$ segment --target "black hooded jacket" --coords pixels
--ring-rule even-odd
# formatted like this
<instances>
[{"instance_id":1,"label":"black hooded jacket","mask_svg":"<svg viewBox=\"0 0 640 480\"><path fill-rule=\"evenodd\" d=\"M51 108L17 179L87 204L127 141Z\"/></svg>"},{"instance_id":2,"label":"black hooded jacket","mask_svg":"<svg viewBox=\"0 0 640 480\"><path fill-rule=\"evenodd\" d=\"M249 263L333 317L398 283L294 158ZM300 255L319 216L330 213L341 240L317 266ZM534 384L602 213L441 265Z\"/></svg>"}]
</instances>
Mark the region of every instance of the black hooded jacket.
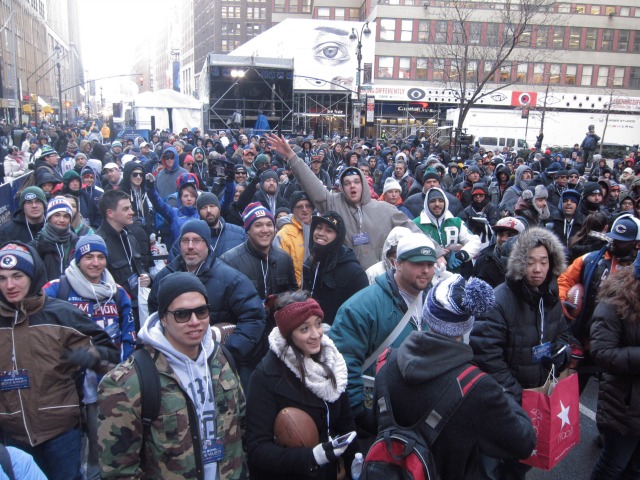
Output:
<instances>
[{"instance_id":1,"label":"black hooded jacket","mask_svg":"<svg viewBox=\"0 0 640 480\"><path fill-rule=\"evenodd\" d=\"M33 240L44 226L44 221L38 224L28 224L23 209L19 209L14 212L11 220L0 228L0 243L3 243L7 241L18 241L27 243Z\"/></svg>"}]
</instances>

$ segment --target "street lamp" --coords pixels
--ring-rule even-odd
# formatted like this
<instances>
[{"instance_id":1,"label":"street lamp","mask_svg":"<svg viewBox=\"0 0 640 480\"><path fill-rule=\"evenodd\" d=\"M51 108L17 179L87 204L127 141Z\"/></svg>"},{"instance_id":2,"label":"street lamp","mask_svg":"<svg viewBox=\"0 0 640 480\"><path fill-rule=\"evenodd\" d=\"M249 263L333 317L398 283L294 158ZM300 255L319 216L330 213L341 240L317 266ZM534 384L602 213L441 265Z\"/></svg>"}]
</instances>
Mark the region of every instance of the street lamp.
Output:
<instances>
[{"instance_id":1,"label":"street lamp","mask_svg":"<svg viewBox=\"0 0 640 480\"><path fill-rule=\"evenodd\" d=\"M357 108L360 112L361 79L361 75L362 67L361 69L362 57L362 43L363 35L366 39L371 33L368 22L365 22L362 27L359 33L353 28L348 38L352 41L357 40L356 51L357 64L356 87L357 95L356 104L354 104L354 116ZM360 136L360 125L358 121L358 136Z\"/></svg>"},{"instance_id":2,"label":"street lamp","mask_svg":"<svg viewBox=\"0 0 640 480\"><path fill-rule=\"evenodd\" d=\"M57 54L57 62L58 84L58 89L59 111L61 124L65 123L64 122L63 110L62 97L61 74L61 58L62 48L57 44L54 49Z\"/></svg>"},{"instance_id":3,"label":"street lamp","mask_svg":"<svg viewBox=\"0 0 640 480\"><path fill-rule=\"evenodd\" d=\"M28 89L28 83L31 78L45 65L56 55L62 50L57 44L54 48L54 52L41 64L32 72L32 74L27 77L26 83ZM38 126L37 111L38 113L37 102L38 96L37 92L38 88L37 85L40 79L42 79L51 69L48 70L41 78L36 80L35 85L35 100L34 104L35 108L35 118L34 116L36 127L36 134L39 131Z\"/></svg>"}]
</instances>

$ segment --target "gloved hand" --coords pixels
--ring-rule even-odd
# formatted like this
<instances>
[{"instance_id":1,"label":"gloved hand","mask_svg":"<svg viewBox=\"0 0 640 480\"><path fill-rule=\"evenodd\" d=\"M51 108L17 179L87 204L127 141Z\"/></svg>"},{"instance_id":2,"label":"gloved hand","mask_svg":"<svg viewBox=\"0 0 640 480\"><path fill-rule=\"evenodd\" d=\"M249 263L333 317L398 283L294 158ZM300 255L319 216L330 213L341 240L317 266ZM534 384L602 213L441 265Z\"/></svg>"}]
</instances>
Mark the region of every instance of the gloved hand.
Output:
<instances>
[{"instance_id":1,"label":"gloved hand","mask_svg":"<svg viewBox=\"0 0 640 480\"><path fill-rule=\"evenodd\" d=\"M326 443L319 444L313 448L313 452L314 458L318 466L322 466L334 461L343 454L348 447L348 444L341 447L333 447L332 442L324 442Z\"/></svg>"},{"instance_id":2,"label":"gloved hand","mask_svg":"<svg viewBox=\"0 0 640 480\"><path fill-rule=\"evenodd\" d=\"M154 175L151 173L147 173L145 177L145 188L148 190L153 190L155 187L155 183L156 179Z\"/></svg>"},{"instance_id":3,"label":"gloved hand","mask_svg":"<svg viewBox=\"0 0 640 480\"><path fill-rule=\"evenodd\" d=\"M454 274L448 271L447 270L447 265L443 263L442 264L438 263L437 262L434 266L435 273L434 276L437 282L441 281L453 275Z\"/></svg>"},{"instance_id":4,"label":"gloved hand","mask_svg":"<svg viewBox=\"0 0 640 480\"><path fill-rule=\"evenodd\" d=\"M235 177L235 164L232 162L228 160L224 159L222 162L224 166L225 177L227 181L234 181Z\"/></svg>"},{"instance_id":5,"label":"gloved hand","mask_svg":"<svg viewBox=\"0 0 640 480\"><path fill-rule=\"evenodd\" d=\"M459 252L452 252L449 257L447 266L449 270L455 270L459 268L462 264L465 259L464 255L462 251L457 251Z\"/></svg>"},{"instance_id":6,"label":"gloved hand","mask_svg":"<svg viewBox=\"0 0 640 480\"><path fill-rule=\"evenodd\" d=\"M568 344L564 343L559 345L556 349L554 354L550 357L546 356L541 359L541 364L546 370L551 370L552 365L555 369L556 374L557 374L564 370L568 366L571 355L571 349Z\"/></svg>"},{"instance_id":7,"label":"gloved hand","mask_svg":"<svg viewBox=\"0 0 640 480\"><path fill-rule=\"evenodd\" d=\"M66 352L62 355L62 358L72 364L83 368L90 369L96 369L100 362L100 358L96 356L90 352L86 349L79 348L79 349L70 350Z\"/></svg>"},{"instance_id":8,"label":"gloved hand","mask_svg":"<svg viewBox=\"0 0 640 480\"><path fill-rule=\"evenodd\" d=\"M575 369L581 362L584 358L585 354L584 353L584 348L581 342L575 338L572 337L570 341L571 354L571 358L569 362L568 368Z\"/></svg>"}]
</instances>

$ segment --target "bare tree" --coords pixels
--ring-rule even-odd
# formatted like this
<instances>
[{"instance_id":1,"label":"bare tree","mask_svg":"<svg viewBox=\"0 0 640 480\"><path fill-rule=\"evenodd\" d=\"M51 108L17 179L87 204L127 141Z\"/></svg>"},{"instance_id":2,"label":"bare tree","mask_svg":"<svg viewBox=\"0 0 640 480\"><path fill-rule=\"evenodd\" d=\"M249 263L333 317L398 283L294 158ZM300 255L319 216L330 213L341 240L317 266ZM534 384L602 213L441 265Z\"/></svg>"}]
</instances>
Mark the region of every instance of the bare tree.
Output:
<instances>
[{"instance_id":1,"label":"bare tree","mask_svg":"<svg viewBox=\"0 0 640 480\"><path fill-rule=\"evenodd\" d=\"M482 99L516 83L525 83L529 80L520 76L517 67L522 64L527 64L549 58L550 50L530 48L532 39L532 26L550 25L556 15L551 11L555 0L505 0L495 3L501 9L487 10L483 3L466 0L449 0L445 7L439 8L436 17L440 28L446 25L446 38L434 38L435 42L425 45L425 57L431 59L441 67L443 87L456 99L459 107L458 132L462 128L469 110ZM500 79L496 82L496 75L500 71ZM436 7L430 7L429 14L433 11ZM436 31L435 36L443 33ZM516 75L511 71L516 68Z\"/></svg>"}]
</instances>

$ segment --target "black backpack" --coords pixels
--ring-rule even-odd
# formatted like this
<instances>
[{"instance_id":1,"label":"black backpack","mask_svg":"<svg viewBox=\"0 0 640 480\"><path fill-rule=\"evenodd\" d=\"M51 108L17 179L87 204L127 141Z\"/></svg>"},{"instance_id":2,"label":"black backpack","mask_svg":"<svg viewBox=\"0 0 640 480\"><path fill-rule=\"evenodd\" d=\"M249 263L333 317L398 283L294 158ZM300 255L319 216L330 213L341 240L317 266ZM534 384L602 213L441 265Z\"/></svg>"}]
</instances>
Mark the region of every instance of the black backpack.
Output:
<instances>
[{"instance_id":1,"label":"black backpack","mask_svg":"<svg viewBox=\"0 0 640 480\"><path fill-rule=\"evenodd\" d=\"M382 354L378 364L385 362L377 372L375 381L378 415L378 434L375 441L365 457L360 480L439 480L431 449L439 434L461 404L464 398L480 378L486 374L473 365L465 365L453 376L435 381L433 385L434 391L442 392L432 408L425 408L425 413L418 423L410 427L402 427L397 424L392 409L388 382L389 368L396 364L397 351L388 349Z\"/></svg>"},{"instance_id":2,"label":"black backpack","mask_svg":"<svg viewBox=\"0 0 640 480\"><path fill-rule=\"evenodd\" d=\"M16 478L13 470L11 458L9 452L4 444L0 444L0 467L10 480L15 480Z\"/></svg>"}]
</instances>

